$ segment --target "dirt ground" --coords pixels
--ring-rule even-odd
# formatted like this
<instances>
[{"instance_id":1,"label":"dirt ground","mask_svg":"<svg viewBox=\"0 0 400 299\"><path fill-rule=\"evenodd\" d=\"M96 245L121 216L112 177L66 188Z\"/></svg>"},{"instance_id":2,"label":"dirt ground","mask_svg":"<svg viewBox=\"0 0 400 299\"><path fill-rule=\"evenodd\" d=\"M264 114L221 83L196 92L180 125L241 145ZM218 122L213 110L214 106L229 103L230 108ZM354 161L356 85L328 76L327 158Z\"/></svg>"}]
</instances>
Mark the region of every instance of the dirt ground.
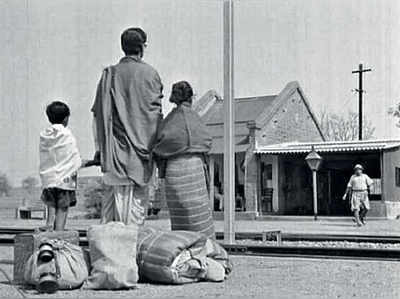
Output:
<instances>
[{"instance_id":1,"label":"dirt ground","mask_svg":"<svg viewBox=\"0 0 400 299\"><path fill-rule=\"evenodd\" d=\"M298 259L255 257L236 257L232 257L234 265L234 270L230 278L225 283L201 283L178 286L139 284L137 290L125 291L97 291L79 290L59 293L47 297L54 298L193 298L341 298L400 298L400 262ZM250 231L259 232L278 229L283 232L294 233L306 232L311 233L326 233L400 235L400 220L372 220L364 227L358 229L350 219L344 219L337 221L324 220L314 221L275 220L263 221L239 221L235 222L237 231ZM43 298L34 291L18 289L9 283L7 277L12 279L12 248L0 247L0 298ZM43 220L18 220L10 218L0 218L0 227L36 227L43 224ZM78 228L85 229L89 226L98 222L98 220L77 220L69 219L68 225L70 229ZM147 221L146 225L164 229L169 229L169 219ZM223 222L215 221L217 231L223 231Z\"/></svg>"},{"instance_id":2,"label":"dirt ground","mask_svg":"<svg viewBox=\"0 0 400 299\"><path fill-rule=\"evenodd\" d=\"M206 298L346 298L391 298L395 299L400 298L400 262L330 260L251 257L232 257L234 265L234 271L228 280L223 283L201 283L177 286L139 284L137 290L123 291L97 291L79 290L64 292L59 292L53 295L39 295L33 290L28 291L11 286L5 275L12 279L12 265L9 264L12 259L12 248L1 247L0 252L0 298L89 298Z\"/></svg>"}]
</instances>

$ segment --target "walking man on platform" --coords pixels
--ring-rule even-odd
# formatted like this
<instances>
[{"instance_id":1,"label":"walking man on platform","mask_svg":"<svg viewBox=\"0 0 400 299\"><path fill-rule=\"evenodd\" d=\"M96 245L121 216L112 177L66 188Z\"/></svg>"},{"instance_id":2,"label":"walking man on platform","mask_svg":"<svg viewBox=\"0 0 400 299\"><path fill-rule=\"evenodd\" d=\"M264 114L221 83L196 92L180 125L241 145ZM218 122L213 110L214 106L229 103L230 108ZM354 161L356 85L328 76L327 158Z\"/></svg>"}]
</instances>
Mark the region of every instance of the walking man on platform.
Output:
<instances>
[{"instance_id":1,"label":"walking man on platform","mask_svg":"<svg viewBox=\"0 0 400 299\"><path fill-rule=\"evenodd\" d=\"M361 226L366 224L365 218L368 211L370 209L369 198L370 187L372 186L373 182L371 178L367 175L363 173L364 169L362 165L358 164L354 168L354 175L352 175L347 186L346 192L343 197L343 200L346 200L348 195L350 194L351 205L351 209L354 214L355 219L357 226Z\"/></svg>"},{"instance_id":2,"label":"walking man on platform","mask_svg":"<svg viewBox=\"0 0 400 299\"><path fill-rule=\"evenodd\" d=\"M109 195L102 204L101 222L119 221L128 224L143 225L145 214L145 208L148 198L147 185L152 175L153 167L150 155L150 148L162 117L161 110L162 84L157 71L142 59L147 40L146 32L139 28L129 28L121 34L121 45L125 56L115 65L108 67L104 70L98 86L95 101L92 110L94 117L93 125L96 148L95 158L101 165L105 184L111 186Z\"/></svg>"}]
</instances>

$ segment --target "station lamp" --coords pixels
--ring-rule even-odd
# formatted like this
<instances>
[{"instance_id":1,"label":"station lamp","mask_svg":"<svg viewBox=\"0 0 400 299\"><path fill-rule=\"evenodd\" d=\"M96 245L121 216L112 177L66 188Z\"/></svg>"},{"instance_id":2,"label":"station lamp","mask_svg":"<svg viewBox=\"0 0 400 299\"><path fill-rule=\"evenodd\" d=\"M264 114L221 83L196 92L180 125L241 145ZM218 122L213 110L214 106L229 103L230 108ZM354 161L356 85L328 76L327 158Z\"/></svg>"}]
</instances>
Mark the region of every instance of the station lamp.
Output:
<instances>
[{"instance_id":1,"label":"station lamp","mask_svg":"<svg viewBox=\"0 0 400 299\"><path fill-rule=\"evenodd\" d=\"M312 171L313 177L313 204L314 216L314 220L317 220L318 209L317 196L317 172L320 168L323 159L322 158L315 150L314 146L312 146L311 151L306 157L305 159L309 167Z\"/></svg>"}]
</instances>

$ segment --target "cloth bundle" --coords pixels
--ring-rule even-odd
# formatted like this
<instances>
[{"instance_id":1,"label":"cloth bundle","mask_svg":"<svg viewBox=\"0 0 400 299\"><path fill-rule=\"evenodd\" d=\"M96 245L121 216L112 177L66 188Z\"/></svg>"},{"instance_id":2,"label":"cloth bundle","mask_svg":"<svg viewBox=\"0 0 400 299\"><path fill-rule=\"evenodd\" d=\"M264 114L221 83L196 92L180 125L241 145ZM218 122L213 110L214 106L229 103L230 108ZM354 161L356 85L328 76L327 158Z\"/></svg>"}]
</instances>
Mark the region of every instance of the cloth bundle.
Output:
<instances>
[{"instance_id":1,"label":"cloth bundle","mask_svg":"<svg viewBox=\"0 0 400 299\"><path fill-rule=\"evenodd\" d=\"M204 235L196 232L182 231L163 232L152 228L146 228L140 231L138 239L137 260L139 271L139 280L159 283L178 284L189 283L199 281L224 281L232 270L232 267L227 252L218 244Z\"/></svg>"},{"instance_id":2,"label":"cloth bundle","mask_svg":"<svg viewBox=\"0 0 400 299\"><path fill-rule=\"evenodd\" d=\"M138 279L137 266L135 262L136 258L137 225L125 225L120 222L111 222L103 225L94 225L89 228L87 235L89 243L90 258L92 267L90 275L88 279L86 287L92 289L127 289L135 287Z\"/></svg>"},{"instance_id":3,"label":"cloth bundle","mask_svg":"<svg viewBox=\"0 0 400 299\"><path fill-rule=\"evenodd\" d=\"M35 286L39 285L40 280L42 276L50 273L57 278L58 289L63 290L70 290L80 288L86 280L88 276L88 266L84 256L83 250L78 246L62 240L47 240L44 242L52 246L54 254L54 258L48 262L41 262L39 258L40 250L36 250L29 259L25 266L24 278L27 284Z\"/></svg>"}]
</instances>

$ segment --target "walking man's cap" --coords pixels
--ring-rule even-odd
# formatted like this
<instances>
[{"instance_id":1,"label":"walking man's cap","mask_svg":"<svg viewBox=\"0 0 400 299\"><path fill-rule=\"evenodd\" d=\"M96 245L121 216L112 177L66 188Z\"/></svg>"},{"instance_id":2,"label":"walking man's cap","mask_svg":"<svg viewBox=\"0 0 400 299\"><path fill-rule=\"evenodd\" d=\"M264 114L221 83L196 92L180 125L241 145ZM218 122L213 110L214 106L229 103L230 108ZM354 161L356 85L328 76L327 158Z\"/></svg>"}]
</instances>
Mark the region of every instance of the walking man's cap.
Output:
<instances>
[{"instance_id":1,"label":"walking man's cap","mask_svg":"<svg viewBox=\"0 0 400 299\"><path fill-rule=\"evenodd\" d=\"M354 170L358 169L363 170L364 170L363 166L361 164L357 164L354 166Z\"/></svg>"}]
</instances>

